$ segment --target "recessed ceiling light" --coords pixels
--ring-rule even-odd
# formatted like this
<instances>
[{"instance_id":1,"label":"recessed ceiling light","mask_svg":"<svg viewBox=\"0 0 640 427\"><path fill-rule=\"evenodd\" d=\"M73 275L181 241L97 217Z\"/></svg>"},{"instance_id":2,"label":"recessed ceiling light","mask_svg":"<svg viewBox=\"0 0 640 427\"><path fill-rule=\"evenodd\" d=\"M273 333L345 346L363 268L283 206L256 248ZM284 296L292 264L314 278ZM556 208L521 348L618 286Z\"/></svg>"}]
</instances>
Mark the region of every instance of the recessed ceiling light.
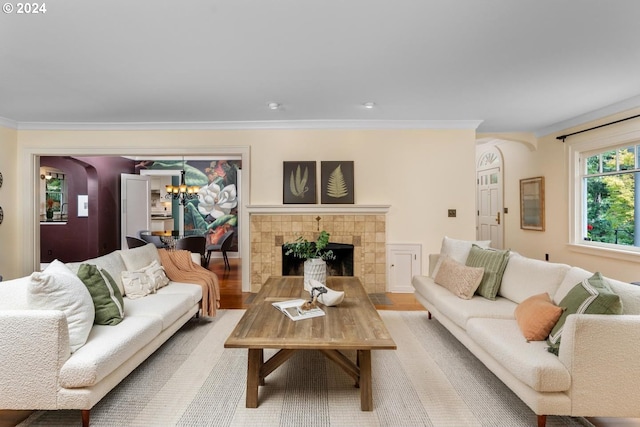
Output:
<instances>
[{"instance_id":1,"label":"recessed ceiling light","mask_svg":"<svg viewBox=\"0 0 640 427\"><path fill-rule=\"evenodd\" d=\"M375 107L375 103L373 102L366 102L362 105L367 109L373 109Z\"/></svg>"},{"instance_id":2,"label":"recessed ceiling light","mask_svg":"<svg viewBox=\"0 0 640 427\"><path fill-rule=\"evenodd\" d=\"M275 102L272 102L268 104L268 108L272 110L276 110L280 108L280 104Z\"/></svg>"}]
</instances>

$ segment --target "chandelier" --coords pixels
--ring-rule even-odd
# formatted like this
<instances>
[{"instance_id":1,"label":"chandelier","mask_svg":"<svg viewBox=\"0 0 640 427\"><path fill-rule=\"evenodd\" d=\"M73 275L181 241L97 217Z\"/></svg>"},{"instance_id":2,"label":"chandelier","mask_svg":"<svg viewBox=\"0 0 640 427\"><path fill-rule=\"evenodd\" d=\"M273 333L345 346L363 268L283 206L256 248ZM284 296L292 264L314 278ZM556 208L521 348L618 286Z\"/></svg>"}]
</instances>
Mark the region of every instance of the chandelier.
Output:
<instances>
[{"instance_id":1,"label":"chandelier","mask_svg":"<svg viewBox=\"0 0 640 427\"><path fill-rule=\"evenodd\" d=\"M187 186L185 180L185 161L183 156L183 167L181 173L180 185L175 186L173 185L165 185L166 193L165 198L167 199L178 200L180 204L185 205L189 200L196 199L198 196L199 186Z\"/></svg>"}]
</instances>

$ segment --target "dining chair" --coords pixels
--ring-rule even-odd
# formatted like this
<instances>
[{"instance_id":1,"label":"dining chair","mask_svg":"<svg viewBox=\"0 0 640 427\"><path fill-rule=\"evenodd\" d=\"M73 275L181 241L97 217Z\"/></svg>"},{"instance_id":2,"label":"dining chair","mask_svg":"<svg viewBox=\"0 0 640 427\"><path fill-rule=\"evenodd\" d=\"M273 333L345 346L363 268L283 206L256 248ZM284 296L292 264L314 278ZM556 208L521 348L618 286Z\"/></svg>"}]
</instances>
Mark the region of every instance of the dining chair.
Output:
<instances>
[{"instance_id":1,"label":"dining chair","mask_svg":"<svg viewBox=\"0 0 640 427\"><path fill-rule=\"evenodd\" d=\"M154 235L147 231L144 231L140 232L140 238L146 242L148 243L152 243L158 248L167 248L168 245L164 243L160 237L161 236Z\"/></svg>"},{"instance_id":2,"label":"dining chair","mask_svg":"<svg viewBox=\"0 0 640 427\"><path fill-rule=\"evenodd\" d=\"M223 235L222 235L217 244L207 245L206 248L206 253L205 266L208 267L210 260L212 252L222 252L224 262L225 266L225 270L229 269L230 271L230 266L227 254L227 251L229 251L233 242L233 235L236 231L232 229Z\"/></svg>"},{"instance_id":3,"label":"dining chair","mask_svg":"<svg viewBox=\"0 0 640 427\"><path fill-rule=\"evenodd\" d=\"M201 265L205 265L205 254L206 240L205 236L201 235L190 235L177 240L175 243L175 250L187 250L193 253L200 254L201 260Z\"/></svg>"},{"instance_id":4,"label":"dining chair","mask_svg":"<svg viewBox=\"0 0 640 427\"><path fill-rule=\"evenodd\" d=\"M129 249L130 249L138 247L145 246L148 242L139 238L132 236L126 236L126 242Z\"/></svg>"}]
</instances>

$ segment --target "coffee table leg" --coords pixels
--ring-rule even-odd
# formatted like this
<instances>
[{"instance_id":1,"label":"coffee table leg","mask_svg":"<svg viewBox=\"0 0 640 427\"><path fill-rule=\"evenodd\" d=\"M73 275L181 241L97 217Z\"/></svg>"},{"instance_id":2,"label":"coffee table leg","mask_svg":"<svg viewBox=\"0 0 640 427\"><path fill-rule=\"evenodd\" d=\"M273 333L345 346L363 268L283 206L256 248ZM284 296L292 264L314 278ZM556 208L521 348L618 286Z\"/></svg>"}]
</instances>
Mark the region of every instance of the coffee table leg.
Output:
<instances>
[{"instance_id":1,"label":"coffee table leg","mask_svg":"<svg viewBox=\"0 0 640 427\"><path fill-rule=\"evenodd\" d=\"M263 349L249 349L248 354L247 388L246 393L246 408L258 408L258 391L260 380L260 371L263 359Z\"/></svg>"},{"instance_id":2,"label":"coffee table leg","mask_svg":"<svg viewBox=\"0 0 640 427\"><path fill-rule=\"evenodd\" d=\"M358 350L358 355L360 375L360 381L359 381L361 397L361 411L373 411L372 388L372 377L371 350Z\"/></svg>"}]
</instances>

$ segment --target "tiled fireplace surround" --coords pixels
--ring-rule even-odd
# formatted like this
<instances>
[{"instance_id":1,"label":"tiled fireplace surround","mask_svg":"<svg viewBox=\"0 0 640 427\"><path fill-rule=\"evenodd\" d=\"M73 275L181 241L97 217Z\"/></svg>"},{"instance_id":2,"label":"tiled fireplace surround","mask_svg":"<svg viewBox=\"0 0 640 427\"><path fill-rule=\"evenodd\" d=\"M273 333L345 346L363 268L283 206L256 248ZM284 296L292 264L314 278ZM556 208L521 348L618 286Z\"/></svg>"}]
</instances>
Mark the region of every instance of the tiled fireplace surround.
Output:
<instances>
[{"instance_id":1,"label":"tiled fireplace surround","mask_svg":"<svg viewBox=\"0 0 640 427\"><path fill-rule=\"evenodd\" d=\"M320 230L326 230L330 235L330 241L334 243L354 244L354 276L359 277L368 293L380 293L386 291L386 212L389 206L358 206L333 209L329 207L289 208L285 206L276 207L250 207L251 271L251 292L257 292L270 276L282 276L282 243L293 241L300 235L309 240L316 240Z\"/></svg>"}]
</instances>

